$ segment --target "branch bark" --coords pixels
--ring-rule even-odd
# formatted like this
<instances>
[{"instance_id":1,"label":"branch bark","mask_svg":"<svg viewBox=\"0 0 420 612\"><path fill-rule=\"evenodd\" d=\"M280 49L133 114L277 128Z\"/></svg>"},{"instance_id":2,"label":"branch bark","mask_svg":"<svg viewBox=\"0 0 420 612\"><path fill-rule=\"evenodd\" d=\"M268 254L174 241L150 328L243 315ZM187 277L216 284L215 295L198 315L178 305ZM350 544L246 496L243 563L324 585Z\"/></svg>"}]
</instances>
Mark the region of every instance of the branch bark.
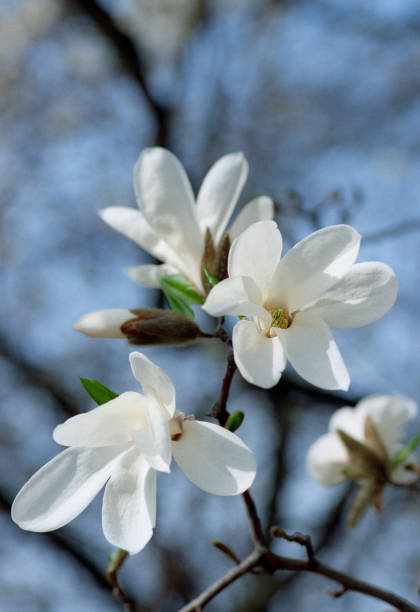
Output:
<instances>
[{"instance_id":1,"label":"branch bark","mask_svg":"<svg viewBox=\"0 0 420 612\"><path fill-rule=\"evenodd\" d=\"M142 91L145 98L154 117L157 127L155 140L155 144L159 146L166 146L168 141L170 114L170 109L159 102L155 98L148 87L144 62L136 46L132 40L118 25L107 11L95 0L68 0L68 5L72 7L77 6L80 11L84 13L95 23L98 28L113 47L125 72L130 75L139 86Z\"/></svg>"}]
</instances>

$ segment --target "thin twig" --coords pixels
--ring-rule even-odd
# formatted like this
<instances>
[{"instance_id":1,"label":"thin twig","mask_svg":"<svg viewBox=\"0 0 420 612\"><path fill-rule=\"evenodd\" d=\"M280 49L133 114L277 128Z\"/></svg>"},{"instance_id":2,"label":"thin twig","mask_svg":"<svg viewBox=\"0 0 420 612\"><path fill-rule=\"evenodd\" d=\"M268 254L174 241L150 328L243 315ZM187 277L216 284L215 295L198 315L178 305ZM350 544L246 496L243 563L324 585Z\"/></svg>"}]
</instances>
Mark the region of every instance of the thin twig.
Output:
<instances>
[{"instance_id":1,"label":"thin twig","mask_svg":"<svg viewBox=\"0 0 420 612\"><path fill-rule=\"evenodd\" d=\"M122 605L124 612L134 612L135 608L133 603L124 592L119 583L118 576L118 572L121 567L128 556L128 552L122 549L119 549L114 559L112 559L105 573L106 578L112 589L112 593L114 596Z\"/></svg>"},{"instance_id":2,"label":"thin twig","mask_svg":"<svg viewBox=\"0 0 420 612\"><path fill-rule=\"evenodd\" d=\"M219 421L220 426L225 425L230 415L226 408L231 385L236 369L236 365L234 361L233 352L230 348L228 355L225 375L223 381L220 395L211 412L211 416Z\"/></svg>"},{"instance_id":3,"label":"thin twig","mask_svg":"<svg viewBox=\"0 0 420 612\"><path fill-rule=\"evenodd\" d=\"M219 593L242 576L251 571L258 563L261 557L261 554L257 549L238 565L230 570L220 579L204 591L196 598L183 607L179 612L201 612L208 603Z\"/></svg>"},{"instance_id":4,"label":"thin twig","mask_svg":"<svg viewBox=\"0 0 420 612\"><path fill-rule=\"evenodd\" d=\"M255 549L242 563L228 572L220 579L214 583L178 612L201 612L208 603L219 593L243 575L252 572L254 568L264 568L266 573L272 574L277 571L309 572L323 576L336 582L342 587L339 591L340 595L348 591L358 592L388 603L401 612L419 612L420 608L391 592L343 573L322 563L315 559L298 559L280 556L265 549Z\"/></svg>"},{"instance_id":5,"label":"thin twig","mask_svg":"<svg viewBox=\"0 0 420 612\"><path fill-rule=\"evenodd\" d=\"M308 560L315 563L315 554L314 550L310 536L297 532L293 534L287 534L284 530L277 526L273 526L271 529L271 533L272 537L284 539L284 540L297 543L305 548L307 553Z\"/></svg>"}]
</instances>

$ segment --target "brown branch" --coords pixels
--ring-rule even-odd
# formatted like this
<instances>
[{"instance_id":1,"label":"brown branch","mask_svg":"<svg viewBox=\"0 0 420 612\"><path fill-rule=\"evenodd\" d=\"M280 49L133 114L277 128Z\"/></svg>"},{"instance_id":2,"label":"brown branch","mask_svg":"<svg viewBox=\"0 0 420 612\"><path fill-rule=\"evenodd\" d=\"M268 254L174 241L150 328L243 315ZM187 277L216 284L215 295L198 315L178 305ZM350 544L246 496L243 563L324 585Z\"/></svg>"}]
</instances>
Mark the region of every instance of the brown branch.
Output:
<instances>
[{"instance_id":1,"label":"brown branch","mask_svg":"<svg viewBox=\"0 0 420 612\"><path fill-rule=\"evenodd\" d=\"M118 578L118 572L130 553L120 548L116 553L115 557L111 560L105 573L106 578L112 589L112 593L114 596L122 605L124 612L134 612L135 608L134 604L127 596L120 586Z\"/></svg>"},{"instance_id":2,"label":"brown branch","mask_svg":"<svg viewBox=\"0 0 420 612\"><path fill-rule=\"evenodd\" d=\"M261 553L257 550L256 550L238 565L230 570L220 579L204 591L196 598L178 611L180 612L201 612L204 608L214 597L228 586L257 566L261 558Z\"/></svg>"},{"instance_id":3,"label":"brown branch","mask_svg":"<svg viewBox=\"0 0 420 612\"><path fill-rule=\"evenodd\" d=\"M3 358L12 364L23 377L28 384L46 391L51 397L59 408L64 412L71 416L78 414L79 412L67 394L63 392L62 388L54 379L41 369L34 366L21 354L19 354L12 349L4 338L0 337L0 358Z\"/></svg>"},{"instance_id":4,"label":"brown branch","mask_svg":"<svg viewBox=\"0 0 420 612\"><path fill-rule=\"evenodd\" d=\"M400 612L419 612L420 608L391 592L348 575L322 563L315 558L311 559L298 559L280 556L273 553L266 549L256 549L242 563L228 572L220 579L214 583L178 612L201 612L208 603L219 593L239 578L246 574L262 568L269 574L279 571L310 572L330 579L338 583L341 588L333 596L341 595L348 591L361 593L392 605Z\"/></svg>"},{"instance_id":5,"label":"brown branch","mask_svg":"<svg viewBox=\"0 0 420 612\"><path fill-rule=\"evenodd\" d=\"M230 415L226 408L230 390L230 387L236 370L236 366L233 355L233 350L230 348L227 358L226 372L222 384L221 393L211 412L210 416L218 420L220 425L223 427L226 423Z\"/></svg>"},{"instance_id":6,"label":"brown branch","mask_svg":"<svg viewBox=\"0 0 420 612\"><path fill-rule=\"evenodd\" d=\"M308 560L313 563L315 563L315 554L314 550L310 536L297 532L293 534L287 534L284 530L277 526L273 526L270 531L272 537L279 538L283 539L289 542L293 542L297 543L305 548L307 553Z\"/></svg>"},{"instance_id":7,"label":"brown branch","mask_svg":"<svg viewBox=\"0 0 420 612\"><path fill-rule=\"evenodd\" d=\"M61 532L47 532L41 536L48 540L57 548L63 551L69 555L85 570L89 573L101 590L109 592L109 587L103 575L91 561L81 553L77 546L74 545L71 538L68 539L63 536ZM0 489L0 510L6 512L10 517L11 507L11 502L7 495Z\"/></svg>"},{"instance_id":8,"label":"brown branch","mask_svg":"<svg viewBox=\"0 0 420 612\"><path fill-rule=\"evenodd\" d=\"M370 242L384 239L385 238L394 238L407 233L420 230L420 218L416 217L411 219L408 219L399 223L396 223L391 226L377 231L370 234L366 234L363 238L363 242L370 241Z\"/></svg>"},{"instance_id":9,"label":"brown branch","mask_svg":"<svg viewBox=\"0 0 420 612\"><path fill-rule=\"evenodd\" d=\"M77 4L78 9L87 15L94 23L113 47L118 57L123 68L135 81L139 86L153 114L157 127L157 132L155 140L156 145L165 146L168 140L168 132L170 117L170 109L158 102L151 93L147 83L145 71L144 63L135 44L131 39L117 24L106 10L95 0L68 0L68 5L73 7Z\"/></svg>"}]
</instances>

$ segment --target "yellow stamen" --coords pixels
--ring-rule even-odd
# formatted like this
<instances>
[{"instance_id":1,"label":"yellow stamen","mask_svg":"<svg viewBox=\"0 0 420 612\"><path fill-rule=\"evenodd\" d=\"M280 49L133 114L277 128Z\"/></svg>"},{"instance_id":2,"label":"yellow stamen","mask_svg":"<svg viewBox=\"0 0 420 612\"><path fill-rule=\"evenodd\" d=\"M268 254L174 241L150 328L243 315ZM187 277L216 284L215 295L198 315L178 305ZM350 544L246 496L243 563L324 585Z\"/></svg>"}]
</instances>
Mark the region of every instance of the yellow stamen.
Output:
<instances>
[{"instance_id":1,"label":"yellow stamen","mask_svg":"<svg viewBox=\"0 0 420 612\"><path fill-rule=\"evenodd\" d=\"M286 310L281 308L277 309L271 311L272 320L271 323L271 327L275 327L283 329L287 329L291 323L291 319L289 315Z\"/></svg>"}]
</instances>

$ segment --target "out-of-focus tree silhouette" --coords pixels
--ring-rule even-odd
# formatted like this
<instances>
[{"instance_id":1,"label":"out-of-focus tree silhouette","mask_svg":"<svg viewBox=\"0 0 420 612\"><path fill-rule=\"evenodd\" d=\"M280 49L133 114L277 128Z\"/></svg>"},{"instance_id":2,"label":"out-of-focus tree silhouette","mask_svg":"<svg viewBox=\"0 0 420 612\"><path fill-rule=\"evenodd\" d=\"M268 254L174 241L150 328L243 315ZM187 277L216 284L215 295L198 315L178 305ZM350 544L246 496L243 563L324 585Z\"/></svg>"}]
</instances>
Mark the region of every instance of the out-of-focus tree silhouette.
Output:
<instances>
[{"instance_id":1,"label":"out-of-focus tree silhouette","mask_svg":"<svg viewBox=\"0 0 420 612\"><path fill-rule=\"evenodd\" d=\"M92 407L76 377L96 378L120 392L131 386L127 344L110 340L95 341L75 335L70 326L82 313L107 307L160 305L159 293L138 287L122 276L121 268L150 258L103 225L95 211L109 204L134 204L130 171L142 147L159 144L173 149L185 164L196 186L211 163L227 151L243 150L251 163L246 195L269 193L277 203L277 221L289 245L326 223L352 223L365 236L361 259L381 259L394 266L401 283L400 298L390 315L370 328L338 335L352 376L350 399L307 387L289 372L276 388L267 393L235 379L231 396L232 407L247 412L241 435L256 452L260 466L254 490L265 528L274 523L291 530L310 532L320 556L350 573L365 575L413 600L420 557L412 537L420 523L419 501L405 492L388 491L383 516L368 515L355 532L345 532L343 517L348 504L348 490L322 490L305 473L305 454L311 442L324 431L331 412L369 392L400 391L419 399L420 387L415 356L418 325L419 138L417 128L420 117L418 65L420 20L416 3L347 2L207 2L197 0L56 1L7 0L0 13L0 118L2 291L0 329L1 424L0 455L4 468L0 480L0 504L3 539L0 551L1 610L119 610L120 603L113 599L103 574L110 548L100 532L100 501L69 526L44 536L21 532L10 521L11 499L30 474L57 452L50 431L69 415ZM146 550L126 563L119 579L138 610L176 610L229 568L228 561L209 545L214 538L225 541L242 556L250 546L240 500L211 499L190 487L177 472L161 482L156 535ZM312 575L282 574L269 578L248 575L208 607L258 612L290 608L290 600L296 610L384 610L381 605L351 593L332 601L325 582ZM173 376L184 412L208 413L218 394L224 353L221 347L198 344L190 349L150 349L148 353ZM277 550L295 552L295 545L276 541Z\"/></svg>"}]
</instances>

